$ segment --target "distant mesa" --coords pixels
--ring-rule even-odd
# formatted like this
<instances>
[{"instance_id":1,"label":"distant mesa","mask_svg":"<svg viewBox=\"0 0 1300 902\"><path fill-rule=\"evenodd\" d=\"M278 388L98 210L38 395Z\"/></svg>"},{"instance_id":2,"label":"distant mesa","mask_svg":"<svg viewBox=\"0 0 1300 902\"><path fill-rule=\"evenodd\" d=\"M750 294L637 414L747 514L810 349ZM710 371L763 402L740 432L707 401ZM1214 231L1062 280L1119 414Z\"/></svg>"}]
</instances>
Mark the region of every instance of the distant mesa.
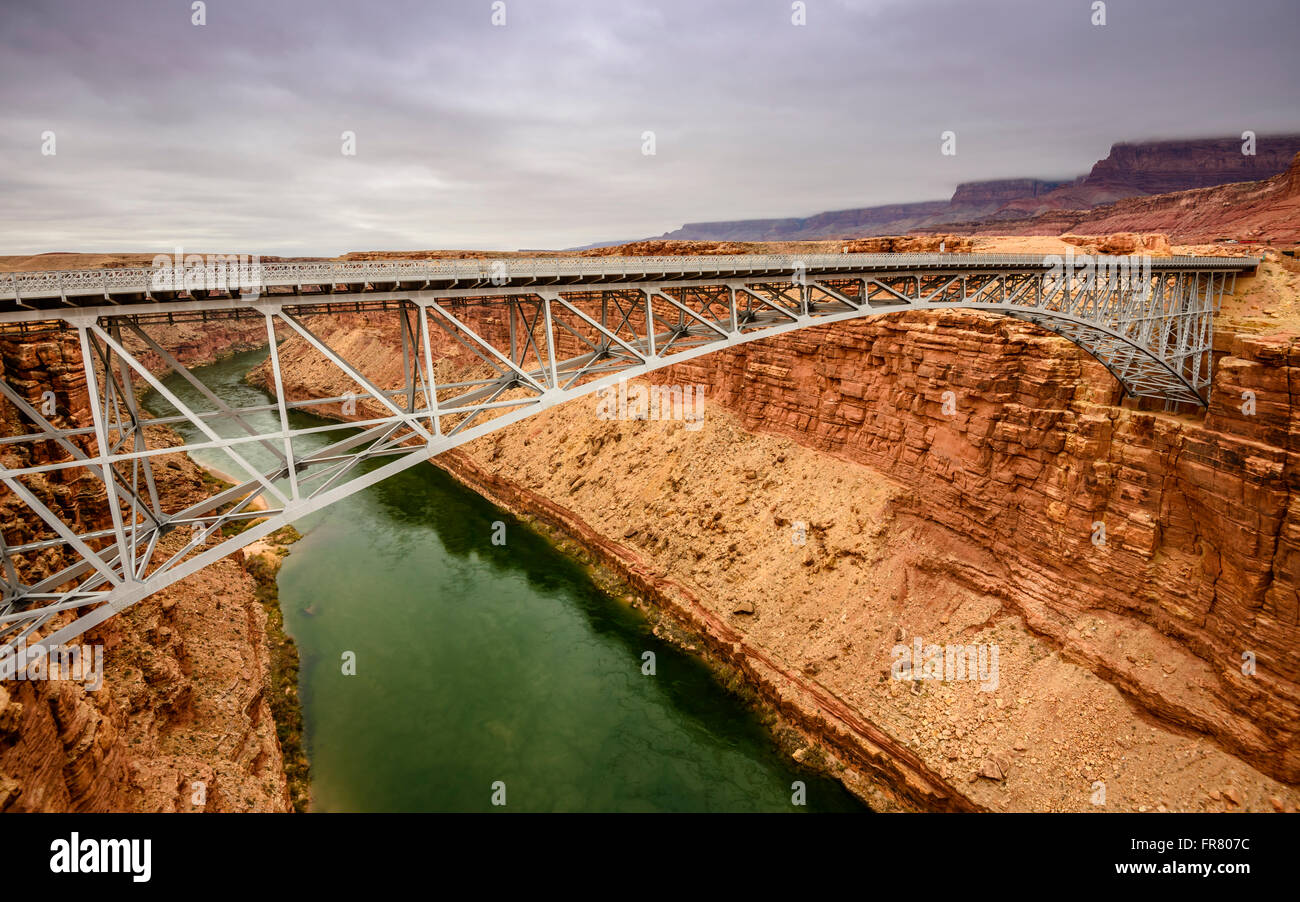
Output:
<instances>
[{"instance_id":1,"label":"distant mesa","mask_svg":"<svg viewBox=\"0 0 1300 902\"><path fill-rule=\"evenodd\" d=\"M1254 155L1243 154L1240 137L1118 143L1085 175L1069 180L1018 178L961 183L949 199L830 211L803 217L689 223L661 236L659 240L778 241L855 238L942 231L1012 234L1055 234L1078 226L1088 217L1076 214L1129 199L1270 179L1286 171L1300 150L1300 134L1257 137ZM1058 222L1064 226L1056 232L1049 231ZM1136 229L1156 228L1138 222Z\"/></svg>"},{"instance_id":2,"label":"distant mesa","mask_svg":"<svg viewBox=\"0 0 1300 902\"><path fill-rule=\"evenodd\" d=\"M1094 165L1084 183L1084 187L1129 191L1129 196L1160 194L1237 182L1264 180L1286 170L1294 156L1300 152L1300 134L1259 138L1254 156L1242 153L1242 141L1238 138L1228 138L1146 143L1121 143L1113 146L1108 156Z\"/></svg>"}]
</instances>

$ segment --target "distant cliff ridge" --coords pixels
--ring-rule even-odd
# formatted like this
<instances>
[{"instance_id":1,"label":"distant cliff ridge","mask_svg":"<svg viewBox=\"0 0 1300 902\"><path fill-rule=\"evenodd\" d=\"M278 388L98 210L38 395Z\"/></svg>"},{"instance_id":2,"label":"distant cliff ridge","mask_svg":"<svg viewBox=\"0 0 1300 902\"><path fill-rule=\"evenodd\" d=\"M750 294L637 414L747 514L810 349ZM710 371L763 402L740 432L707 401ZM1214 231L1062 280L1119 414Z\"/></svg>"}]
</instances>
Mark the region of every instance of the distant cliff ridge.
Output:
<instances>
[{"instance_id":1,"label":"distant cliff ridge","mask_svg":"<svg viewBox=\"0 0 1300 902\"><path fill-rule=\"evenodd\" d=\"M1047 181L1029 178L1017 178L963 183L958 185L949 203L953 206L978 206L992 204L1000 205L1021 198L1042 196L1064 185L1072 184L1072 181Z\"/></svg>"},{"instance_id":2,"label":"distant cliff ridge","mask_svg":"<svg viewBox=\"0 0 1300 902\"><path fill-rule=\"evenodd\" d=\"M824 238L851 234L874 235L919 228L944 221L951 208L949 201L934 201L824 212L804 218L765 219L690 223L662 237L675 240L766 241Z\"/></svg>"},{"instance_id":3,"label":"distant cliff ridge","mask_svg":"<svg viewBox=\"0 0 1300 902\"><path fill-rule=\"evenodd\" d=\"M1254 155L1243 154L1240 137L1160 141L1114 144L1106 158L1097 162L1086 176L1064 181L1023 178L978 181L959 184L950 200L897 204L823 212L807 217L799 217L689 223L660 237L666 240L774 241L869 237L901 234L953 224L967 225L1018 221L1050 211L1087 210L1127 198L1212 187L1230 183L1260 181L1284 172L1300 149L1300 134L1257 137Z\"/></svg>"}]
</instances>

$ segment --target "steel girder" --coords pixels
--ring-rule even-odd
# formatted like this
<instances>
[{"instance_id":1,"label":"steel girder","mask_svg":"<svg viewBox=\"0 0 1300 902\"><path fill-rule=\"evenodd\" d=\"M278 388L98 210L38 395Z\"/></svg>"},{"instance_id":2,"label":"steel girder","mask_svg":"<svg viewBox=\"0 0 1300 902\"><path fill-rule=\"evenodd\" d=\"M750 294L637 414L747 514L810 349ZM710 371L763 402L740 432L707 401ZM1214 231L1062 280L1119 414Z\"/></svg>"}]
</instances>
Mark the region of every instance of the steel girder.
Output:
<instances>
[{"instance_id":1,"label":"steel girder","mask_svg":"<svg viewBox=\"0 0 1300 902\"><path fill-rule=\"evenodd\" d=\"M1212 316L1234 270L1050 272L1028 269L890 271L641 282L619 285L496 286L341 293L321 299L298 296L180 298L152 305L76 307L49 317L77 342L90 403L90 424L49 415L18 387L0 379L0 391L22 433L0 437L0 479L30 516L1 535L0 651L38 634L47 646L66 643L121 610L273 531L434 455L562 403L700 355L805 328L907 310L969 309L1021 318L1065 337L1103 363L1130 395L1204 404L1210 381ZM151 333L159 324L188 316L261 318L266 328L272 401L236 408L210 390ZM396 332L402 355L399 380L376 361L350 361L308 324L351 309L367 309ZM167 504L156 470L167 456L202 449L224 453L237 484L195 504ZM358 391L290 402L283 387L282 347L288 339ZM351 400L361 413L353 422L293 423L293 412L325 411ZM99 509L71 516L55 502L62 488L84 479L99 489L77 493ZM145 364L149 355L203 400L187 403ZM171 415L151 415L140 406L138 391L146 385L175 410ZM449 347L463 350L473 366L440 381ZM178 443L155 427L185 424L195 437ZM340 433L334 442L306 451L302 443ZM278 429L256 428L251 420L270 413ZM245 455L256 447L271 462L257 465ZM227 527L255 522L232 536Z\"/></svg>"}]
</instances>

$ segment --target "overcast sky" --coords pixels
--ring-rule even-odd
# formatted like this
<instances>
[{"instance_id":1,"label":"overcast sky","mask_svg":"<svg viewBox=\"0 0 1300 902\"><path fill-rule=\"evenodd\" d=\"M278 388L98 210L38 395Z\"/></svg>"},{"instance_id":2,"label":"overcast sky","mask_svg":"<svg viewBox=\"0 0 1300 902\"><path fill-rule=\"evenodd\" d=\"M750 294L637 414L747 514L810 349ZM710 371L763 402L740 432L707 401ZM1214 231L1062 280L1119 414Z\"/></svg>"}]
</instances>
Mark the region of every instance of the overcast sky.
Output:
<instances>
[{"instance_id":1,"label":"overcast sky","mask_svg":"<svg viewBox=\"0 0 1300 902\"><path fill-rule=\"evenodd\" d=\"M207 1L205 26L192 25L192 0L0 1L0 252L167 250L329 254L358 250L555 248L657 235L690 221L808 214L829 209L946 198L960 181L1015 176L1068 177L1084 172L1117 140L1300 131L1300 5L1293 0L1107 0L1105 27L1091 25L1092 0L806 0L806 26L793 25L791 0L504 0L506 25L494 26L492 0ZM956 156L939 153L945 130L956 132ZM355 132L355 156L343 154L343 131ZM646 131L654 132L655 155L642 153Z\"/></svg>"}]
</instances>

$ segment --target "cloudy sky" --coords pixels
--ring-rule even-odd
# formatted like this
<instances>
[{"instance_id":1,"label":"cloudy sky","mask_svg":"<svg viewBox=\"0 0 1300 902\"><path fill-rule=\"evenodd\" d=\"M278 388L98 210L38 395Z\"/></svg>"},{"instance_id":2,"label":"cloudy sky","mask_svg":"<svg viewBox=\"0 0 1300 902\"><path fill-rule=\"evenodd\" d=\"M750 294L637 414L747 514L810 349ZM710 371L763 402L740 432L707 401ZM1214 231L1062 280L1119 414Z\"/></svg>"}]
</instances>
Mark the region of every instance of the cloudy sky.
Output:
<instances>
[{"instance_id":1,"label":"cloudy sky","mask_svg":"<svg viewBox=\"0 0 1300 902\"><path fill-rule=\"evenodd\" d=\"M206 0L206 25L194 25L193 0L83 0L79 2L0 0L0 252L165 250L330 254L363 249L550 248L658 235L688 221L810 214L822 210L947 197L960 181L1015 176L1067 177L1083 172L1117 140L1300 131L1300 5L1293 0L1107 0L1105 26L1091 25L1093 0L805 0L806 25L795 26L791 0L504 0L505 25L493 25L493 0ZM946 129L957 133L956 156L939 153ZM355 133L355 155L343 154L343 132ZM645 132L654 132L654 155L643 154Z\"/></svg>"}]
</instances>

